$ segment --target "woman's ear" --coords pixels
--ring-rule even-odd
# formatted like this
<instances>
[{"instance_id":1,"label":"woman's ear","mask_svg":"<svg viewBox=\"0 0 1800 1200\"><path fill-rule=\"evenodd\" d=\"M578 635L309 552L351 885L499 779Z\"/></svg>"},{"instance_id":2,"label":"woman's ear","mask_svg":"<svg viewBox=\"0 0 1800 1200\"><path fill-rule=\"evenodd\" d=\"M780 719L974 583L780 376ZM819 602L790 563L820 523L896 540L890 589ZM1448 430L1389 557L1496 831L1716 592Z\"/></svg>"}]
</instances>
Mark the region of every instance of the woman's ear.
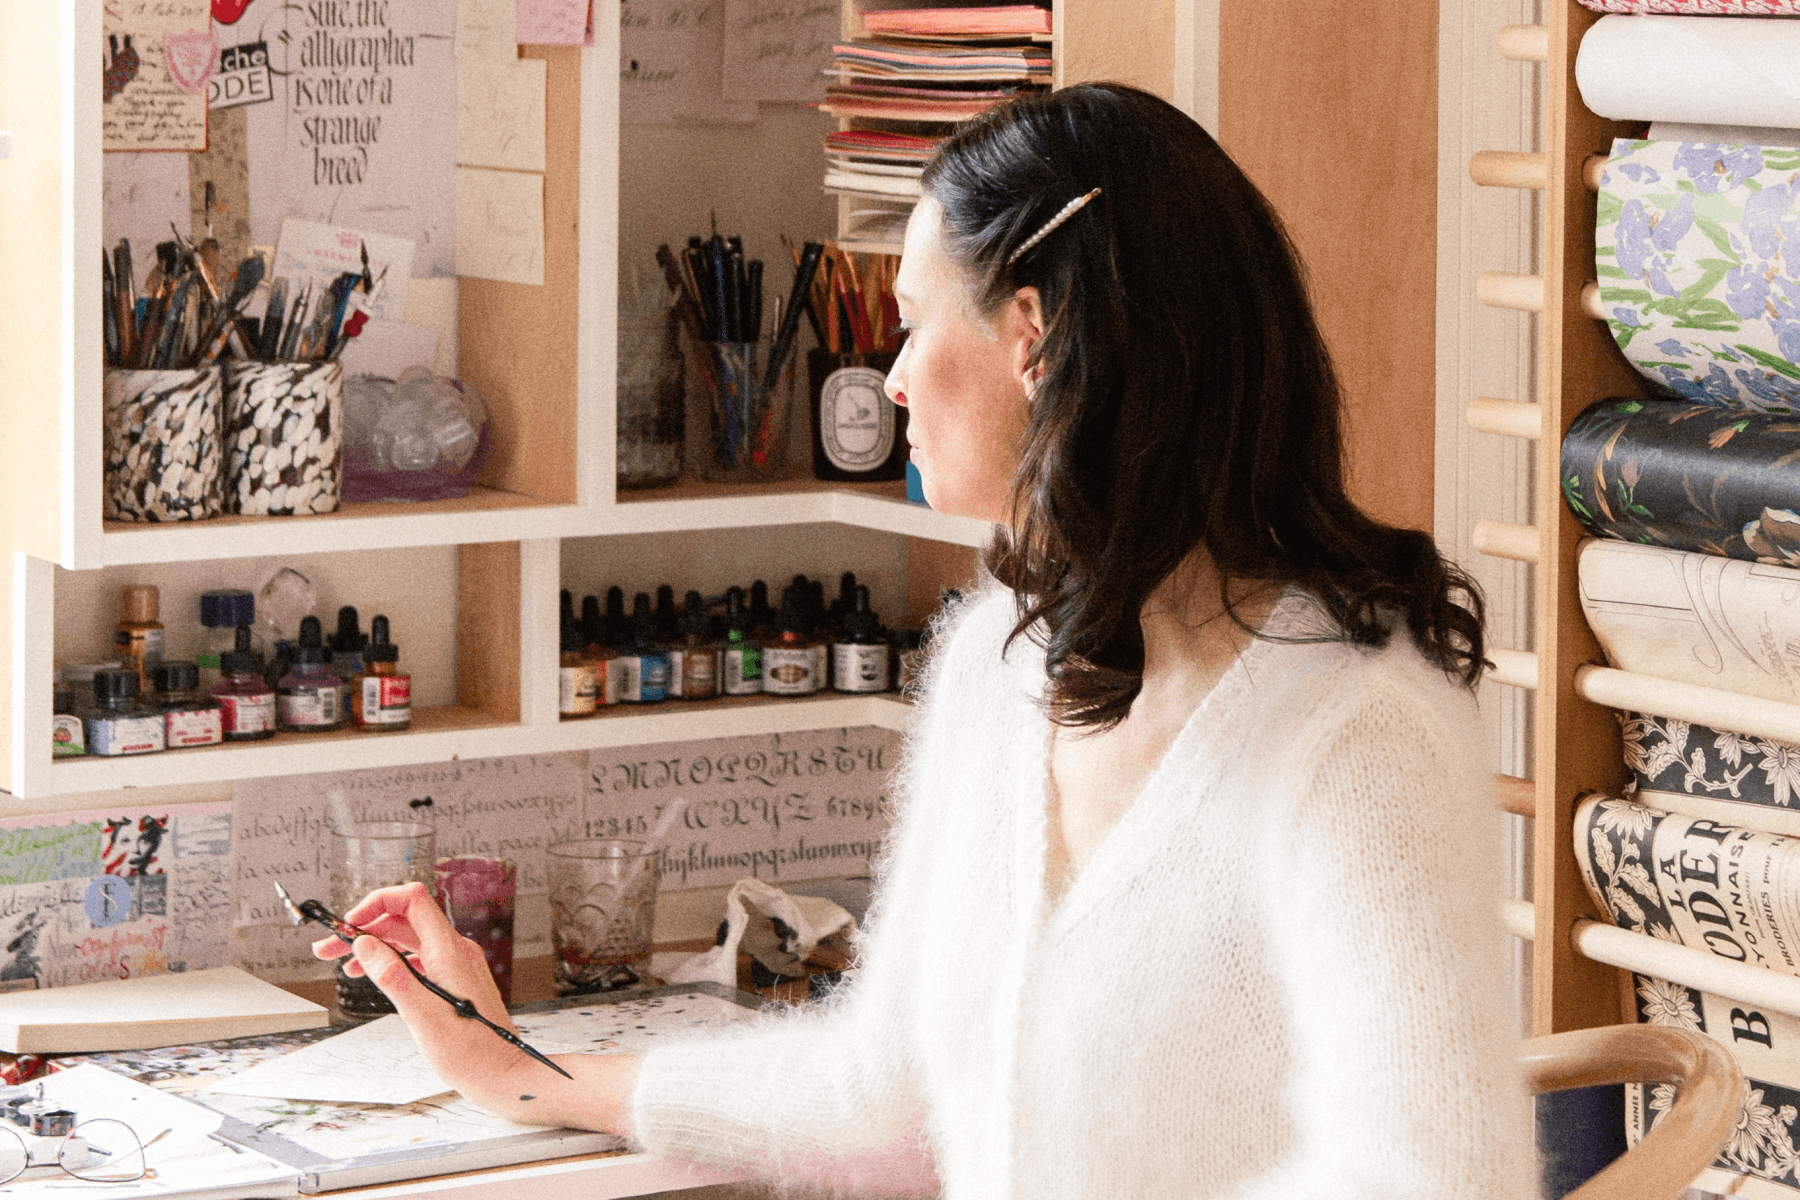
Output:
<instances>
[{"instance_id":1,"label":"woman's ear","mask_svg":"<svg viewBox=\"0 0 1800 1200\"><path fill-rule=\"evenodd\" d=\"M1044 319L1040 295L1036 287L1021 287L1007 307L1007 320L1002 335L1009 345L1010 365L1015 376L1019 379L1029 395L1035 392L1035 386L1042 372L1041 366L1033 362L1044 333Z\"/></svg>"}]
</instances>

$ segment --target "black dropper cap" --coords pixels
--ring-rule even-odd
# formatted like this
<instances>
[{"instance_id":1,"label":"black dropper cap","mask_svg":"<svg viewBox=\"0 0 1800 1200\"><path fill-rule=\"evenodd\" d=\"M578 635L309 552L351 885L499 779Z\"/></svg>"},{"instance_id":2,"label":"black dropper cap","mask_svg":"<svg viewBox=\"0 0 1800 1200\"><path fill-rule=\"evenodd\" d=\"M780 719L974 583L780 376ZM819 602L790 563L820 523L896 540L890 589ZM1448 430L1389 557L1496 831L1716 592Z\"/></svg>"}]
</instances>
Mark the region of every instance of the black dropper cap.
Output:
<instances>
[{"instance_id":1,"label":"black dropper cap","mask_svg":"<svg viewBox=\"0 0 1800 1200\"><path fill-rule=\"evenodd\" d=\"M657 639L664 644L671 644L680 639L680 624L675 605L672 585L664 584L658 586L656 591L655 612L655 631Z\"/></svg>"},{"instance_id":2,"label":"black dropper cap","mask_svg":"<svg viewBox=\"0 0 1800 1200\"><path fill-rule=\"evenodd\" d=\"M579 653L585 649L587 641L579 626L572 624L561 629L560 642L561 651L567 653L572 652Z\"/></svg>"},{"instance_id":3,"label":"black dropper cap","mask_svg":"<svg viewBox=\"0 0 1800 1200\"><path fill-rule=\"evenodd\" d=\"M583 598L581 619L578 627L586 645L601 645L605 640L606 626L601 613L600 602L596 596L588 595Z\"/></svg>"},{"instance_id":4,"label":"black dropper cap","mask_svg":"<svg viewBox=\"0 0 1800 1200\"><path fill-rule=\"evenodd\" d=\"M847 640L870 642L879 641L882 634L881 622L870 606L869 588L857 584L854 588L851 608L843 617L841 623L843 635Z\"/></svg>"},{"instance_id":5,"label":"black dropper cap","mask_svg":"<svg viewBox=\"0 0 1800 1200\"><path fill-rule=\"evenodd\" d=\"M293 661L297 663L322 664L326 658L322 637L322 624L316 616L309 615L303 618L300 624L298 642L293 651Z\"/></svg>"},{"instance_id":6,"label":"black dropper cap","mask_svg":"<svg viewBox=\"0 0 1800 1200\"><path fill-rule=\"evenodd\" d=\"M758 579L753 582L750 592L749 619L753 627L772 626L774 614L769 602L767 586L763 580Z\"/></svg>"},{"instance_id":7,"label":"black dropper cap","mask_svg":"<svg viewBox=\"0 0 1800 1200\"><path fill-rule=\"evenodd\" d=\"M844 571L840 577L840 589L830 608L829 618L834 627L840 623L846 614L853 611L855 591L858 584L854 571Z\"/></svg>"},{"instance_id":8,"label":"black dropper cap","mask_svg":"<svg viewBox=\"0 0 1800 1200\"><path fill-rule=\"evenodd\" d=\"M709 630L709 622L702 596L697 590L690 590L685 593L681 629L687 638L705 639Z\"/></svg>"},{"instance_id":9,"label":"black dropper cap","mask_svg":"<svg viewBox=\"0 0 1800 1200\"><path fill-rule=\"evenodd\" d=\"M363 656L366 662L392 663L397 661L399 655L397 646L391 640L389 619L384 615L378 615L371 620L369 643L364 652Z\"/></svg>"},{"instance_id":10,"label":"black dropper cap","mask_svg":"<svg viewBox=\"0 0 1800 1200\"><path fill-rule=\"evenodd\" d=\"M782 595L779 629L782 634L805 634L808 628L807 613L807 589L803 583L795 583L784 589Z\"/></svg>"},{"instance_id":11,"label":"black dropper cap","mask_svg":"<svg viewBox=\"0 0 1800 1200\"><path fill-rule=\"evenodd\" d=\"M734 585L727 588L725 595L725 615L724 622L727 633L746 634L749 623L749 619L744 607L744 590L740 587Z\"/></svg>"},{"instance_id":12,"label":"black dropper cap","mask_svg":"<svg viewBox=\"0 0 1800 1200\"><path fill-rule=\"evenodd\" d=\"M161 692L192 690L198 687L199 675L197 663L190 660L165 660L152 669L152 680L155 690Z\"/></svg>"},{"instance_id":13,"label":"black dropper cap","mask_svg":"<svg viewBox=\"0 0 1800 1200\"><path fill-rule=\"evenodd\" d=\"M559 594L559 629L566 629L575 625L576 621L573 603L573 593L568 589L562 589Z\"/></svg>"},{"instance_id":14,"label":"black dropper cap","mask_svg":"<svg viewBox=\"0 0 1800 1200\"><path fill-rule=\"evenodd\" d=\"M631 621L631 638L634 649L641 652L649 649L655 645L656 638L655 619L649 593L639 592L634 597Z\"/></svg>"},{"instance_id":15,"label":"black dropper cap","mask_svg":"<svg viewBox=\"0 0 1800 1200\"><path fill-rule=\"evenodd\" d=\"M613 586L608 589L606 596L604 638L606 644L616 650L627 649L630 636L630 628L624 605L624 594L621 587Z\"/></svg>"},{"instance_id":16,"label":"black dropper cap","mask_svg":"<svg viewBox=\"0 0 1800 1200\"><path fill-rule=\"evenodd\" d=\"M335 654L357 654L368 644L368 640L360 630L358 610L354 607L346 605L338 610L336 632L329 641L330 650Z\"/></svg>"},{"instance_id":17,"label":"black dropper cap","mask_svg":"<svg viewBox=\"0 0 1800 1200\"><path fill-rule=\"evenodd\" d=\"M210 628L233 627L255 624L255 595L249 591L238 589L221 589L202 593L200 600L200 619L202 625Z\"/></svg>"},{"instance_id":18,"label":"black dropper cap","mask_svg":"<svg viewBox=\"0 0 1800 1200\"><path fill-rule=\"evenodd\" d=\"M808 622L808 629L817 632L827 623L827 611L824 595L824 586L822 581L810 581L806 591L806 614Z\"/></svg>"},{"instance_id":19,"label":"black dropper cap","mask_svg":"<svg viewBox=\"0 0 1800 1200\"><path fill-rule=\"evenodd\" d=\"M252 648L250 626L238 626L235 636L235 649L221 654L221 673L227 675L261 674L262 665L261 657Z\"/></svg>"},{"instance_id":20,"label":"black dropper cap","mask_svg":"<svg viewBox=\"0 0 1800 1200\"><path fill-rule=\"evenodd\" d=\"M140 685L138 671L128 668L101 669L95 673L93 681L94 694L98 703L104 705L132 700L138 696Z\"/></svg>"}]
</instances>

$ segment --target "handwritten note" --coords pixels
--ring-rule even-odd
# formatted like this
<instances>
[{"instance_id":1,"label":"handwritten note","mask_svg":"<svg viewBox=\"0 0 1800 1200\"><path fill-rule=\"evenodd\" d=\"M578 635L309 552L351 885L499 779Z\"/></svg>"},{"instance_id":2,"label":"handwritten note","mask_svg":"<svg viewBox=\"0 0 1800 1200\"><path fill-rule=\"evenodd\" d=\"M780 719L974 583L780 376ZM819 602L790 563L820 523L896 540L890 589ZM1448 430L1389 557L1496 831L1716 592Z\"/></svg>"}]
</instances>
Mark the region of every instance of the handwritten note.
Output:
<instances>
[{"instance_id":1,"label":"handwritten note","mask_svg":"<svg viewBox=\"0 0 1800 1200\"><path fill-rule=\"evenodd\" d=\"M469 168L458 168L456 184L457 231L456 267L458 275L534 285L543 285L544 252L543 177L539 174Z\"/></svg>"},{"instance_id":2,"label":"handwritten note","mask_svg":"<svg viewBox=\"0 0 1800 1200\"><path fill-rule=\"evenodd\" d=\"M517 57L515 25L516 0L458 0L455 48L460 57L488 57L512 59Z\"/></svg>"},{"instance_id":3,"label":"handwritten note","mask_svg":"<svg viewBox=\"0 0 1800 1200\"><path fill-rule=\"evenodd\" d=\"M516 21L516 35L519 43L530 45L581 45L585 43L590 13L590 0L517 0Z\"/></svg>"},{"instance_id":4,"label":"handwritten note","mask_svg":"<svg viewBox=\"0 0 1800 1200\"><path fill-rule=\"evenodd\" d=\"M228 965L229 806L216 804L160 811L104 811L0 820L0 987L50 987Z\"/></svg>"},{"instance_id":5,"label":"handwritten note","mask_svg":"<svg viewBox=\"0 0 1800 1200\"><path fill-rule=\"evenodd\" d=\"M208 0L109 0L104 6L103 26L107 41L104 51L102 145L104 150L204 150L207 134L206 84L218 49L212 35Z\"/></svg>"},{"instance_id":6,"label":"handwritten note","mask_svg":"<svg viewBox=\"0 0 1800 1200\"><path fill-rule=\"evenodd\" d=\"M621 7L621 121L626 124L748 122L756 120L755 103L728 101L722 91L725 0L623 0Z\"/></svg>"},{"instance_id":7,"label":"handwritten note","mask_svg":"<svg viewBox=\"0 0 1800 1200\"><path fill-rule=\"evenodd\" d=\"M831 64L832 48L840 30L840 7L829 0L725 0L722 89L726 101L819 102L825 98L825 70Z\"/></svg>"},{"instance_id":8,"label":"handwritten note","mask_svg":"<svg viewBox=\"0 0 1800 1200\"><path fill-rule=\"evenodd\" d=\"M459 165L542 172L545 168L546 109L545 104L546 63L539 59L489 59L465 57L459 59L457 86L457 161Z\"/></svg>"},{"instance_id":9,"label":"handwritten note","mask_svg":"<svg viewBox=\"0 0 1800 1200\"><path fill-rule=\"evenodd\" d=\"M284 220L291 217L406 238L416 244L413 269L425 277L454 274L455 216L454 188L457 0L315 0L272 8L262 27L277 88L276 103L248 105L252 242L273 245Z\"/></svg>"},{"instance_id":10,"label":"handwritten note","mask_svg":"<svg viewBox=\"0 0 1800 1200\"><path fill-rule=\"evenodd\" d=\"M407 239L385 236L370 231L340 228L291 218L281 225L272 277L288 280L291 288L298 288L309 282L317 289L326 287L340 273L362 271L361 251L367 249L371 274L384 280L371 312L373 318L398 321L402 314L415 249Z\"/></svg>"},{"instance_id":11,"label":"handwritten note","mask_svg":"<svg viewBox=\"0 0 1800 1200\"><path fill-rule=\"evenodd\" d=\"M649 830L668 801L678 796L688 801L686 811L663 859L664 890L727 885L747 876L775 883L866 874L890 823L888 780L899 754L899 734L875 727L856 728L642 746L590 753L585 832L592 837L640 836Z\"/></svg>"}]
</instances>

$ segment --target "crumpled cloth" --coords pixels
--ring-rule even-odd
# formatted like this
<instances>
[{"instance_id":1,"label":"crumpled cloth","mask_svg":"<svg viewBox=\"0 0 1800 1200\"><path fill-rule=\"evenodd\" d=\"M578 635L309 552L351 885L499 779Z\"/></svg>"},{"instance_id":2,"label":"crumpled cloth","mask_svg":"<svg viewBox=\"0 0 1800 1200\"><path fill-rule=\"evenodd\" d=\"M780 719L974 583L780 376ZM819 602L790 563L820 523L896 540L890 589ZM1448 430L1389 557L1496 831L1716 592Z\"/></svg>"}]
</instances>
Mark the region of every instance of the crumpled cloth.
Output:
<instances>
[{"instance_id":1,"label":"crumpled cloth","mask_svg":"<svg viewBox=\"0 0 1800 1200\"><path fill-rule=\"evenodd\" d=\"M714 982L730 988L737 985L737 953L747 952L776 974L799 977L808 973L803 963L821 943L829 942L846 953L858 929L853 915L837 904L824 898L792 895L761 881L748 877L735 883L726 897L726 927L723 939L709 949L683 961L664 976L668 984Z\"/></svg>"}]
</instances>

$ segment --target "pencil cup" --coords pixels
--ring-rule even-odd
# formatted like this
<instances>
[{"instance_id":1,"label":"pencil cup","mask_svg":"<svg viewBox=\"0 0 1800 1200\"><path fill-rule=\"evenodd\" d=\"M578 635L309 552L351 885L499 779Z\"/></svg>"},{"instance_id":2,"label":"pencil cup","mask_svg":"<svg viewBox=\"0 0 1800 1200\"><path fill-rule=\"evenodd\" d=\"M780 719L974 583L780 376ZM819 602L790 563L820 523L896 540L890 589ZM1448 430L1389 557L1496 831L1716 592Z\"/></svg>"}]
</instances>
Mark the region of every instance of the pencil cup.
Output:
<instances>
[{"instance_id":1,"label":"pencil cup","mask_svg":"<svg viewBox=\"0 0 1800 1200\"><path fill-rule=\"evenodd\" d=\"M660 850L641 842L605 839L578 839L550 845L547 849L547 873L551 910L555 986L562 996L619 990L647 982L659 880Z\"/></svg>"},{"instance_id":2,"label":"pencil cup","mask_svg":"<svg viewBox=\"0 0 1800 1200\"><path fill-rule=\"evenodd\" d=\"M617 382L617 485L621 488L642 488L673 484L683 469L685 433L684 371L674 310L651 310L620 313Z\"/></svg>"},{"instance_id":3,"label":"pencil cup","mask_svg":"<svg viewBox=\"0 0 1800 1200\"><path fill-rule=\"evenodd\" d=\"M436 880L435 829L419 822L373 821L351 823L329 829L332 854L330 907L341 916L347 914L368 893L379 888L418 881L433 889ZM335 1024L357 1024L396 1011L385 995L367 977L346 975L347 958L338 960L336 972L336 1002L331 1016Z\"/></svg>"},{"instance_id":4,"label":"pencil cup","mask_svg":"<svg viewBox=\"0 0 1800 1200\"><path fill-rule=\"evenodd\" d=\"M885 379L897 358L896 354L843 354L815 348L808 354L808 369L813 476L824 481L893 481L904 477L908 451L905 434L907 410L891 402L885 392Z\"/></svg>"},{"instance_id":5,"label":"pencil cup","mask_svg":"<svg viewBox=\"0 0 1800 1200\"><path fill-rule=\"evenodd\" d=\"M458 933L478 943L504 1003L511 1004L514 949L514 923L516 888L516 864L510 859L464 856L437 860L436 877L439 898Z\"/></svg>"},{"instance_id":6,"label":"pencil cup","mask_svg":"<svg viewBox=\"0 0 1800 1200\"><path fill-rule=\"evenodd\" d=\"M223 509L223 458L221 436L222 383L217 365L188 370L107 370L104 385L104 517L113 520L147 522L199 520L221 515Z\"/></svg>"},{"instance_id":7,"label":"pencil cup","mask_svg":"<svg viewBox=\"0 0 1800 1200\"><path fill-rule=\"evenodd\" d=\"M335 511L340 504L343 370L337 361L276 363L233 361L226 366L226 503L229 511L247 515L292 515Z\"/></svg>"},{"instance_id":8,"label":"pencil cup","mask_svg":"<svg viewBox=\"0 0 1800 1200\"><path fill-rule=\"evenodd\" d=\"M747 482L780 478L784 474L793 373L791 356L772 385L765 378L760 343L711 343L707 344L701 373L710 412L710 451L703 473L707 479L720 482Z\"/></svg>"}]
</instances>

